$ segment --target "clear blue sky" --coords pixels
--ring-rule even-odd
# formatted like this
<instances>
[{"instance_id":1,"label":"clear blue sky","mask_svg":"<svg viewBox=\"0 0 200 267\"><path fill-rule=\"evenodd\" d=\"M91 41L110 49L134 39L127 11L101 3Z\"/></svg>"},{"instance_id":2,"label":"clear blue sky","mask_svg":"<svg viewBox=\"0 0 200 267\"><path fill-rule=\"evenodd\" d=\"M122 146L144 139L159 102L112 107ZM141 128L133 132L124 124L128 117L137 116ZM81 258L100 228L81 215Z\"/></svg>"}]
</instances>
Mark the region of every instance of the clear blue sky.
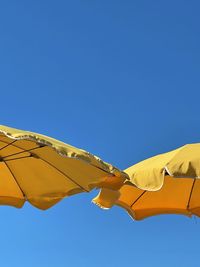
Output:
<instances>
[{"instance_id":1,"label":"clear blue sky","mask_svg":"<svg viewBox=\"0 0 200 267\"><path fill-rule=\"evenodd\" d=\"M173 149L186 143L200 142L200 30L199 1L172 0L166 1L153 0L127 1L112 0L102 1L90 0L74 1L38 1L11 1L0 2L0 96L1 102L0 123L13 127L30 130L49 135L78 147L84 148L123 169L147 157ZM0 207L1 242L0 247L0 265L6 267L20 267L24 266L35 267L121 267L129 266L158 267L197 266L199 261L200 220L179 216L163 216L153 217L140 222L133 222L125 211L117 207L109 211L103 211L90 203L96 191L89 194L80 194L67 199L46 212L42 212L27 204L20 210L10 207Z\"/></svg>"}]
</instances>

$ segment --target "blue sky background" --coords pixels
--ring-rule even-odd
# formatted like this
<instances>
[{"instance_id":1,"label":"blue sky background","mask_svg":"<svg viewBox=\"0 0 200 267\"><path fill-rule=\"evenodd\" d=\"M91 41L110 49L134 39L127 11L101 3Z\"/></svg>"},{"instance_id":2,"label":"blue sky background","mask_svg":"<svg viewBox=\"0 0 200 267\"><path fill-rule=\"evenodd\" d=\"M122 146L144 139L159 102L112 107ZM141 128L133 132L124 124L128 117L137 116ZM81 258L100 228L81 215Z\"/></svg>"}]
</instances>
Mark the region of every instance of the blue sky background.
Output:
<instances>
[{"instance_id":1,"label":"blue sky background","mask_svg":"<svg viewBox=\"0 0 200 267\"><path fill-rule=\"evenodd\" d=\"M0 2L0 96L1 102L0 123L8 126L30 130L52 136L78 147L83 148L101 157L105 160L123 169L145 158L170 150L187 143L200 142L200 19L199 15L200 5L199 1L172 0L166 1L153 0L127 1L112 0L108 1L75 0L71 1L37 1L10 1ZM125 211L117 207L109 211L103 211L90 203L96 192L89 194L80 194L67 199L45 212L40 211L27 204L20 210L10 207L0 207L0 229L1 234L0 255L0 266L59 267L103 267L139 266L146 267L178 267L198 266L199 259L200 219L172 215L153 217L137 223L132 221Z\"/></svg>"}]
</instances>

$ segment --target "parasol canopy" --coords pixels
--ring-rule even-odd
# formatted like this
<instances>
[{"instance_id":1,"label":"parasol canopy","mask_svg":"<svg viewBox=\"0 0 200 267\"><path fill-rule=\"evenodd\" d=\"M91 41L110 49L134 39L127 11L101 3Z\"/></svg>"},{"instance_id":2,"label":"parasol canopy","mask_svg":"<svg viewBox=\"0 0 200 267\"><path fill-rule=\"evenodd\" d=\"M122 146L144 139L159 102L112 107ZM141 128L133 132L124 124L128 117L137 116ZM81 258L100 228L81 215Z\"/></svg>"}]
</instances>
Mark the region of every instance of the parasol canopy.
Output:
<instances>
[{"instance_id":1,"label":"parasol canopy","mask_svg":"<svg viewBox=\"0 0 200 267\"><path fill-rule=\"evenodd\" d=\"M189 144L167 153L161 154L138 163L125 170L125 172L129 175L130 181L126 181L118 191L114 191L110 189L102 189L100 194L92 201L103 208L111 208L114 204L125 208L134 219L139 220L150 216L162 214L181 214L189 216L193 215L200 216L200 143L196 144Z\"/></svg>"},{"instance_id":2,"label":"parasol canopy","mask_svg":"<svg viewBox=\"0 0 200 267\"><path fill-rule=\"evenodd\" d=\"M49 208L65 197L82 192L88 192L94 188L104 187L107 188L119 189L127 175L110 164L103 161L99 158L83 150L74 147L52 138L36 133L16 129L5 126L0 126L0 205L9 205L21 208L26 200L36 207L44 210Z\"/></svg>"}]
</instances>

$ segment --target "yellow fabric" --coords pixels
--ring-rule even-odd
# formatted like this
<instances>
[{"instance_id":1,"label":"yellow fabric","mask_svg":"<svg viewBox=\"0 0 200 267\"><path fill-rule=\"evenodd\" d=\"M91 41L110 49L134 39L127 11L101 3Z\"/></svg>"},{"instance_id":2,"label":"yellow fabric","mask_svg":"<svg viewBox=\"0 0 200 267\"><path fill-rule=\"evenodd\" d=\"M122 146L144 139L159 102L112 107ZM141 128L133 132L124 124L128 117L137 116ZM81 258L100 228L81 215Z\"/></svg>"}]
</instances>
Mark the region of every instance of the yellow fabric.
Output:
<instances>
[{"instance_id":1,"label":"yellow fabric","mask_svg":"<svg viewBox=\"0 0 200 267\"><path fill-rule=\"evenodd\" d=\"M116 190L120 188L125 180L128 176L123 172L111 165L103 161L99 158L83 150L76 148L54 139L46 136L30 132L19 130L4 126L0 126L0 205L10 205L21 208L26 200L38 208L43 209L49 208L65 197L71 195L81 192L88 192L96 187L110 188Z\"/></svg>"},{"instance_id":2,"label":"yellow fabric","mask_svg":"<svg viewBox=\"0 0 200 267\"><path fill-rule=\"evenodd\" d=\"M133 218L137 220L153 215L170 213L187 215L189 216L193 214L200 216L200 147L200 143L195 144L189 144L167 153L161 154L138 163L125 170L131 180L125 182L123 186L117 191L102 189L97 197L92 201L97 205L104 208L109 208L116 204L126 209Z\"/></svg>"},{"instance_id":3,"label":"yellow fabric","mask_svg":"<svg viewBox=\"0 0 200 267\"><path fill-rule=\"evenodd\" d=\"M189 177L193 178L198 177L200 178L200 144L199 143L195 144L189 144L167 153L161 154L138 163L125 170L125 172L130 176L130 181L134 184L139 188L145 190L154 191L159 190L162 186L164 181L164 177L165 173L169 174L170 176L179 177Z\"/></svg>"},{"instance_id":4,"label":"yellow fabric","mask_svg":"<svg viewBox=\"0 0 200 267\"><path fill-rule=\"evenodd\" d=\"M93 203L97 205L103 209L108 209L112 207L116 203L120 196L120 191L116 190L113 190L109 188L103 188L99 193L92 201Z\"/></svg>"},{"instance_id":5,"label":"yellow fabric","mask_svg":"<svg viewBox=\"0 0 200 267\"><path fill-rule=\"evenodd\" d=\"M155 192L149 191L144 191L133 186L129 184L123 186L120 190L121 195L116 202L116 204L126 209L128 212L134 219L139 220L150 216L162 214L181 214L189 216L193 214L200 216L200 201L199 194L197 199L196 189L199 191L200 186L199 181L193 186L194 180L189 178L175 179L169 176L165 176L165 181L163 187L159 190Z\"/></svg>"},{"instance_id":6,"label":"yellow fabric","mask_svg":"<svg viewBox=\"0 0 200 267\"><path fill-rule=\"evenodd\" d=\"M127 182L123 185L119 191L115 191L108 189L102 189L99 195L94 199L94 203L104 208L110 208L114 204L119 206L125 209L129 213L132 218L136 220L140 220L150 216L158 215L163 214L180 214L190 216L193 214L200 217L200 180L188 178L174 178L169 176L165 176L163 186L160 190L156 191L147 191L137 188L129 182ZM118 199L116 197L118 192Z\"/></svg>"}]
</instances>

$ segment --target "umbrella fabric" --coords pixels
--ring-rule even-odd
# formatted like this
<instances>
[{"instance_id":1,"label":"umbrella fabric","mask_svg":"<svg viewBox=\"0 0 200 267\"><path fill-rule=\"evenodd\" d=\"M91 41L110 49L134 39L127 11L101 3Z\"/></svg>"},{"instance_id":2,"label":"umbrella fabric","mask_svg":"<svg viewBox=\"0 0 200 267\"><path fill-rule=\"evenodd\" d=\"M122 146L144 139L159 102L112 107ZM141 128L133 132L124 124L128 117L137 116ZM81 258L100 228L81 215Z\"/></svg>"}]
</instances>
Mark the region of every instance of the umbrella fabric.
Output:
<instances>
[{"instance_id":1,"label":"umbrella fabric","mask_svg":"<svg viewBox=\"0 0 200 267\"><path fill-rule=\"evenodd\" d=\"M136 164L125 170L125 171L129 176L131 182L139 188L144 190L148 190L155 191L159 189L163 186L164 180L165 175L167 174L174 177L179 178L200 178L200 142L195 144L188 144L170 152L158 155L154 157L147 159Z\"/></svg>"},{"instance_id":2,"label":"umbrella fabric","mask_svg":"<svg viewBox=\"0 0 200 267\"><path fill-rule=\"evenodd\" d=\"M0 126L0 205L9 205L21 208L26 200L39 209L48 209L62 199L67 196L82 192L88 192L94 188L99 187L105 187L117 189L122 185L127 175L113 166L103 161L99 158L81 149L79 149L52 138L40 134L16 129L4 126Z\"/></svg>"},{"instance_id":3,"label":"umbrella fabric","mask_svg":"<svg viewBox=\"0 0 200 267\"><path fill-rule=\"evenodd\" d=\"M126 210L130 215L130 216L136 220L140 220L150 216L158 215L163 214L180 214L184 215L189 216L193 215L200 216L200 180L188 178L176 179L169 176L165 176L163 186L160 190L156 191L152 191L142 190L134 186L131 183L127 182L123 185L119 191L120 196L115 202L116 205L120 206ZM110 192L110 196L111 200L113 199L112 195L112 191L108 189Z\"/></svg>"},{"instance_id":4,"label":"umbrella fabric","mask_svg":"<svg viewBox=\"0 0 200 267\"><path fill-rule=\"evenodd\" d=\"M200 216L200 152L200 144L190 144L170 152L153 157L134 165L124 171L129 175L130 181L126 181L119 191L114 191L110 189L102 189L100 193L93 201L96 204L104 208L111 208L114 204L125 208L132 217L137 220L150 216L161 214L181 214L189 216L194 215Z\"/></svg>"}]
</instances>

